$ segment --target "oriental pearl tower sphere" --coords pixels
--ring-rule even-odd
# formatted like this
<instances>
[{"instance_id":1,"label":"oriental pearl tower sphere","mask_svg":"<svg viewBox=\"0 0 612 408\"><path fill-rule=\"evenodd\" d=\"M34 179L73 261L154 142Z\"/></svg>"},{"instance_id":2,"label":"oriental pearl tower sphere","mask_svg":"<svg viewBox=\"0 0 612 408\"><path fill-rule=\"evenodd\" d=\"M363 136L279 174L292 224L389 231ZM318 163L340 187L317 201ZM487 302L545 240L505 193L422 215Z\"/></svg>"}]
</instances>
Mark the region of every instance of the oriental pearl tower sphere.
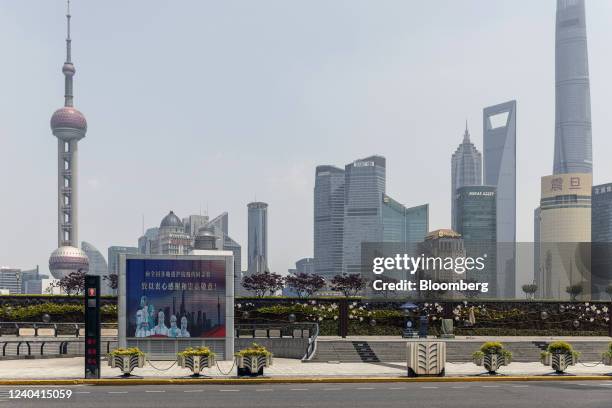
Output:
<instances>
[{"instance_id":1,"label":"oriental pearl tower sphere","mask_svg":"<svg viewBox=\"0 0 612 408\"><path fill-rule=\"evenodd\" d=\"M49 261L49 268L51 273L57 280L79 270L88 273L89 261L85 253L79 248L78 237L78 222L77 191L78 169L77 164L78 142L85 137L87 129L87 123L83 114L73 107L73 78L76 71L71 59L70 12L70 1L68 0L67 15L66 61L62 69L65 79L65 102L63 107L55 111L51 118L50 124L53 135L58 139L58 248L52 252Z\"/></svg>"}]
</instances>

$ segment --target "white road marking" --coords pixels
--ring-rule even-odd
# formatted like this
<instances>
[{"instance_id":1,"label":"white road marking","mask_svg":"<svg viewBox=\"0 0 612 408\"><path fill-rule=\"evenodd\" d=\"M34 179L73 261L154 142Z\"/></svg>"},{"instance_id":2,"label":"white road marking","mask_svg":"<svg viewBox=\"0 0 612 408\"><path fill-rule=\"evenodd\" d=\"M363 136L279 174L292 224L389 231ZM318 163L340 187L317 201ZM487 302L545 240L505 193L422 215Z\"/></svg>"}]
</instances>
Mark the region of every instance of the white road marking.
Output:
<instances>
[{"instance_id":1,"label":"white road marking","mask_svg":"<svg viewBox=\"0 0 612 408\"><path fill-rule=\"evenodd\" d=\"M78 394L89 394L92 392L86 391L76 391L73 393Z\"/></svg>"},{"instance_id":2,"label":"white road marking","mask_svg":"<svg viewBox=\"0 0 612 408\"><path fill-rule=\"evenodd\" d=\"M126 394L129 392L125 391L110 391L107 393L112 394Z\"/></svg>"},{"instance_id":3,"label":"white road marking","mask_svg":"<svg viewBox=\"0 0 612 408\"><path fill-rule=\"evenodd\" d=\"M481 387L486 388L498 388L501 386L497 385L484 385Z\"/></svg>"},{"instance_id":4,"label":"white road marking","mask_svg":"<svg viewBox=\"0 0 612 408\"><path fill-rule=\"evenodd\" d=\"M469 387L464 386L453 386L450 388L457 389L465 389Z\"/></svg>"},{"instance_id":5,"label":"white road marking","mask_svg":"<svg viewBox=\"0 0 612 408\"><path fill-rule=\"evenodd\" d=\"M356 389L361 390L373 390L376 388L372 387L359 387Z\"/></svg>"},{"instance_id":6,"label":"white road marking","mask_svg":"<svg viewBox=\"0 0 612 408\"><path fill-rule=\"evenodd\" d=\"M308 389L306 388L296 388L292 389L289 390L293 391L308 391Z\"/></svg>"},{"instance_id":7,"label":"white road marking","mask_svg":"<svg viewBox=\"0 0 612 408\"><path fill-rule=\"evenodd\" d=\"M186 390L182 392L188 393L197 392L202 392L205 390Z\"/></svg>"},{"instance_id":8,"label":"white road marking","mask_svg":"<svg viewBox=\"0 0 612 408\"><path fill-rule=\"evenodd\" d=\"M437 389L440 387L434 386L423 386L420 388L427 389Z\"/></svg>"},{"instance_id":9,"label":"white road marking","mask_svg":"<svg viewBox=\"0 0 612 408\"><path fill-rule=\"evenodd\" d=\"M392 390L404 390L407 388L405 387L390 387L387 389Z\"/></svg>"},{"instance_id":10,"label":"white road marking","mask_svg":"<svg viewBox=\"0 0 612 408\"><path fill-rule=\"evenodd\" d=\"M272 389L257 389L254 391L259 392L270 392L274 390Z\"/></svg>"},{"instance_id":11,"label":"white road marking","mask_svg":"<svg viewBox=\"0 0 612 408\"><path fill-rule=\"evenodd\" d=\"M164 393L167 391L161 390L147 390L144 392L149 393Z\"/></svg>"},{"instance_id":12,"label":"white road marking","mask_svg":"<svg viewBox=\"0 0 612 408\"><path fill-rule=\"evenodd\" d=\"M511 387L516 388L526 388L530 386L526 385L514 385Z\"/></svg>"},{"instance_id":13,"label":"white road marking","mask_svg":"<svg viewBox=\"0 0 612 408\"><path fill-rule=\"evenodd\" d=\"M325 388L322 390L329 391L333 391L342 390L342 388Z\"/></svg>"},{"instance_id":14,"label":"white road marking","mask_svg":"<svg viewBox=\"0 0 612 408\"><path fill-rule=\"evenodd\" d=\"M235 389L221 389L218 391L223 392L238 392L241 390Z\"/></svg>"}]
</instances>

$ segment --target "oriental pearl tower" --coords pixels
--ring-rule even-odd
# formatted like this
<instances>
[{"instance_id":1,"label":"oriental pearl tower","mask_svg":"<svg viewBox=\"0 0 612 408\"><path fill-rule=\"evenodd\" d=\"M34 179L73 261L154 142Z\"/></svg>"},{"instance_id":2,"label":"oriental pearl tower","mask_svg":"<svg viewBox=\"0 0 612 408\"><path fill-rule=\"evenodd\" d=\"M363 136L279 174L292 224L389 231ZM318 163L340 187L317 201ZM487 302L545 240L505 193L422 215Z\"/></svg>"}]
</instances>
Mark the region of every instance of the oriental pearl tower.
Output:
<instances>
[{"instance_id":1,"label":"oriental pearl tower","mask_svg":"<svg viewBox=\"0 0 612 408\"><path fill-rule=\"evenodd\" d=\"M78 221L77 191L78 171L77 161L78 155L78 141L85 137L87 129L87 123L83 114L74 108L73 97L73 78L75 74L75 67L71 60L70 9L70 0L68 0L66 17L67 21L66 54L66 61L62 67L62 71L65 78L65 85L64 106L53 113L50 124L53 135L58 139L58 248L52 252L49 261L49 269L54 278L59 279L79 270L88 273L89 261L85 253L79 248L78 237Z\"/></svg>"}]
</instances>

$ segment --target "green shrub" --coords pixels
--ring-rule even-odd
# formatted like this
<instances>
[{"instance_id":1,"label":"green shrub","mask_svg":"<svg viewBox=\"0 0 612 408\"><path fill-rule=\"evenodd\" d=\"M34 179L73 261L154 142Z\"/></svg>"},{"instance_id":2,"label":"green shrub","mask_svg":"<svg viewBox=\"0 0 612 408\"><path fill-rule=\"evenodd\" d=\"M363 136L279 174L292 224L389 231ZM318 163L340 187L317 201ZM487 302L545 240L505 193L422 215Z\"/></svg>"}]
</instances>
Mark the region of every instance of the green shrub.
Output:
<instances>
[{"instance_id":1,"label":"green shrub","mask_svg":"<svg viewBox=\"0 0 612 408\"><path fill-rule=\"evenodd\" d=\"M499 354L503 348L503 346L501 342L486 342L480 347L480 351L486 354Z\"/></svg>"},{"instance_id":2,"label":"green shrub","mask_svg":"<svg viewBox=\"0 0 612 408\"><path fill-rule=\"evenodd\" d=\"M542 357L548 354L572 354L574 358L578 359L580 353L574 350L570 343L559 341L551 342L547 348L547 351L542 353L541 356Z\"/></svg>"},{"instance_id":3,"label":"green shrub","mask_svg":"<svg viewBox=\"0 0 612 408\"><path fill-rule=\"evenodd\" d=\"M484 357L487 354L497 354L502 356L508 359L511 359L512 353L504 348L502 342L486 342L481 346L479 351L477 351L472 355L475 359Z\"/></svg>"},{"instance_id":4,"label":"green shrub","mask_svg":"<svg viewBox=\"0 0 612 408\"><path fill-rule=\"evenodd\" d=\"M14 306L6 305L0 306L0 321L32 322L41 321L43 315L47 314L51 316L52 322L83 322L84 305L81 303L62 303L47 302L38 304ZM101 306L101 313L103 320L110 321L116 321L117 317L117 305L113 304L106 304Z\"/></svg>"},{"instance_id":5,"label":"green shrub","mask_svg":"<svg viewBox=\"0 0 612 408\"><path fill-rule=\"evenodd\" d=\"M144 355L144 352L142 351L137 347L134 347L130 348L119 348L112 350L109 354L114 357L114 356L118 356L139 355Z\"/></svg>"},{"instance_id":6,"label":"green shrub","mask_svg":"<svg viewBox=\"0 0 612 408\"><path fill-rule=\"evenodd\" d=\"M192 348L190 347L177 354L182 357L195 356L213 356L216 354L207 347L202 347Z\"/></svg>"},{"instance_id":7,"label":"green shrub","mask_svg":"<svg viewBox=\"0 0 612 408\"><path fill-rule=\"evenodd\" d=\"M239 356L243 356L241 357L250 356L264 356L266 357L271 356L272 353L267 350L264 346L259 345L256 343L252 343L251 347L241 350L235 355Z\"/></svg>"},{"instance_id":8,"label":"green shrub","mask_svg":"<svg viewBox=\"0 0 612 408\"><path fill-rule=\"evenodd\" d=\"M550 343L547 348L547 352L554 354L561 354L570 353L573 351L573 347L569 343L561 341L556 341L551 343Z\"/></svg>"},{"instance_id":9,"label":"green shrub","mask_svg":"<svg viewBox=\"0 0 612 408\"><path fill-rule=\"evenodd\" d=\"M612 358L612 341L608 346L608 350L606 352L602 353L602 357L608 357Z\"/></svg>"}]
</instances>

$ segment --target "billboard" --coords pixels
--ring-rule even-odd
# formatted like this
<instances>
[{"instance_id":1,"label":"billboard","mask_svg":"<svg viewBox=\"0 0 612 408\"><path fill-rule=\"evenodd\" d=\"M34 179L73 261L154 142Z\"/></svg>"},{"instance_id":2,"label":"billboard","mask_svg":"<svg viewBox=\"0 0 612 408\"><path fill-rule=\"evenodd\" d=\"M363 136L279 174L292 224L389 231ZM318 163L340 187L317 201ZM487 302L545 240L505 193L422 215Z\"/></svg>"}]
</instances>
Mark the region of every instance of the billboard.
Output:
<instances>
[{"instance_id":1,"label":"billboard","mask_svg":"<svg viewBox=\"0 0 612 408\"><path fill-rule=\"evenodd\" d=\"M226 331L226 260L218 259L186 258L173 259L126 259L125 270L125 333L127 338L167 338L174 339L197 338L225 338Z\"/></svg>"}]
</instances>

